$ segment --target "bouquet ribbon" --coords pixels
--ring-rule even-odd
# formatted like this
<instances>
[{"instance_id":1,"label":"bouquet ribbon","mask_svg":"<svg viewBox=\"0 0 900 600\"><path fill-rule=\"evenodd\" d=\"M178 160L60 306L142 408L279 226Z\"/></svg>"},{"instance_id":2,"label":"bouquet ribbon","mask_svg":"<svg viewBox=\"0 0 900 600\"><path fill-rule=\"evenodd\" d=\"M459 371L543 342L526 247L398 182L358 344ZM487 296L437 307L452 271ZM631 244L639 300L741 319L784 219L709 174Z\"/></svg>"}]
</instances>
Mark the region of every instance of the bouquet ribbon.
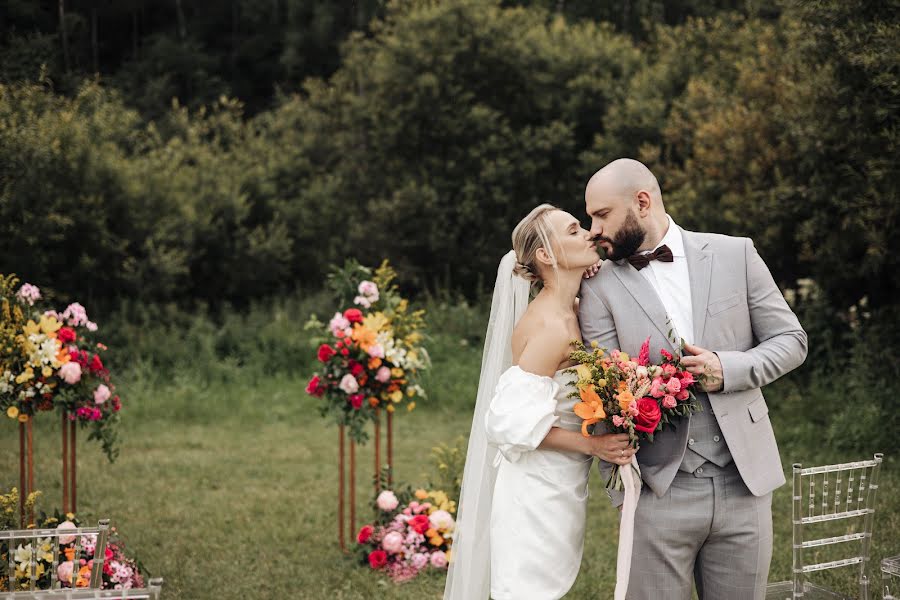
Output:
<instances>
[{"instance_id":1,"label":"bouquet ribbon","mask_svg":"<svg viewBox=\"0 0 900 600\"><path fill-rule=\"evenodd\" d=\"M629 581L632 556L635 512L642 485L639 467L635 456L634 455L630 466L620 469L621 478L624 485L624 500L620 522L617 561L617 573L614 600L625 600Z\"/></svg>"}]
</instances>

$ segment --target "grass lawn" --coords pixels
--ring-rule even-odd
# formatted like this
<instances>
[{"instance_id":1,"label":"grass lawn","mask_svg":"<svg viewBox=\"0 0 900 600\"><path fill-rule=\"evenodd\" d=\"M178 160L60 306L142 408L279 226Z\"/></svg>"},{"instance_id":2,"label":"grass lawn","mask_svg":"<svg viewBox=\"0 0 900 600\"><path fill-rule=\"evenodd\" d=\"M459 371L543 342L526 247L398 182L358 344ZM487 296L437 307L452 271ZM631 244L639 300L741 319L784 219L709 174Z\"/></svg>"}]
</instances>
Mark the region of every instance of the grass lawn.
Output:
<instances>
[{"instance_id":1,"label":"grass lawn","mask_svg":"<svg viewBox=\"0 0 900 600\"><path fill-rule=\"evenodd\" d=\"M429 573L412 582L397 586L339 553L336 537L337 429L318 415L316 401L303 393L309 368L299 368L295 375L269 375L258 365L244 367L224 361L215 368L206 368L200 355L196 363L165 377L136 363L117 377L124 401L121 457L110 466L97 445L79 437L79 514L87 522L108 516L122 534L128 548L153 575L165 577L164 598L192 600L231 598L248 600L291 599L440 598L443 587L443 574ZM449 321L433 327L442 333L431 344L434 367L426 383L432 400L411 413L397 415L395 437L395 479L424 485L434 472L429 456L430 448L468 433L479 365L480 341L466 331L483 331L483 321L475 315L456 332ZM587 541L580 575L568 598L612 598L618 515L607 503L598 477L592 483ZM810 465L866 458L876 450L839 455L816 441L820 436L795 408L801 400L780 401L791 393L778 388L767 394L786 469L797 460ZM873 565L883 556L900 554L900 478L895 457L887 456L883 471L875 530ZM51 510L61 504L59 431L55 417L36 420L37 486L46 493L39 507ZM775 548L770 580L788 579L791 559L790 485L778 489L774 498ZM357 500L359 525L370 513L373 463L370 447L358 452ZM7 488L17 484L17 437L11 421L2 428L0 459L8 466L0 483ZM830 581L852 594L853 573L848 569ZM878 590L876 565L873 589Z\"/></svg>"}]
</instances>

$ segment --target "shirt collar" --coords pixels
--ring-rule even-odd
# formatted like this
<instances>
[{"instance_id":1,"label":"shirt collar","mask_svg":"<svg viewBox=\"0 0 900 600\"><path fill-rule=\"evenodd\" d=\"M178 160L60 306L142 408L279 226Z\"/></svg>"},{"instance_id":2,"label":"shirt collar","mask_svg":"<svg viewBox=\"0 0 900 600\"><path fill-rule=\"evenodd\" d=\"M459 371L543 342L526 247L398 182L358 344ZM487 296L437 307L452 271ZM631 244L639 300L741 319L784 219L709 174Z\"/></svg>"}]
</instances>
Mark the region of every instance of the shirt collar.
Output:
<instances>
[{"instance_id":1,"label":"shirt collar","mask_svg":"<svg viewBox=\"0 0 900 600\"><path fill-rule=\"evenodd\" d=\"M668 246L674 257L685 257L684 243L680 227L679 227L667 213L668 227L666 234L654 250L663 245Z\"/></svg>"}]
</instances>

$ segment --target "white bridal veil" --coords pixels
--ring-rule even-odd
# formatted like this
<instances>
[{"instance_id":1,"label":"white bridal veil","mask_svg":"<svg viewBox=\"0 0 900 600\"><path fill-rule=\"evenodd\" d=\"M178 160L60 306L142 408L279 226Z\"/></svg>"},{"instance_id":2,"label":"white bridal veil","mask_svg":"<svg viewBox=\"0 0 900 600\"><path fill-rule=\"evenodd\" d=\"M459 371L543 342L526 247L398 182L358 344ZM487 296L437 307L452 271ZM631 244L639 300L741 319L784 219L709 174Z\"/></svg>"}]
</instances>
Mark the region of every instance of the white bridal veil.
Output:
<instances>
[{"instance_id":1,"label":"white bridal veil","mask_svg":"<svg viewBox=\"0 0 900 600\"><path fill-rule=\"evenodd\" d=\"M512 273L517 259L515 253L511 251L501 259L493 294L490 317L485 338L481 370L460 495L448 577L444 592L444 600L487 600L490 595L490 520L493 491L497 470L493 465L498 450L488 445L485 429L485 417L501 374L512 365L511 339L513 328L526 309L529 301L530 283Z\"/></svg>"}]
</instances>

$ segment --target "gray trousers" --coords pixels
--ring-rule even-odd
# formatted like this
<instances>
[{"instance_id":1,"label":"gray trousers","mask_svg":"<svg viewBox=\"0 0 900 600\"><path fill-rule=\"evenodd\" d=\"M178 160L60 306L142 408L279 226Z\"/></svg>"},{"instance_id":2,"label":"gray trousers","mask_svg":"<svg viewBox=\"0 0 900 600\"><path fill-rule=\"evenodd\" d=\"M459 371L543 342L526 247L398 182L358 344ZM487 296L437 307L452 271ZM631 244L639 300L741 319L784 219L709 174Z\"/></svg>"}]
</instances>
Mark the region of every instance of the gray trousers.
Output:
<instances>
[{"instance_id":1,"label":"gray trousers","mask_svg":"<svg viewBox=\"0 0 900 600\"><path fill-rule=\"evenodd\" d=\"M758 497L751 495L733 463L723 469L706 462L698 472L690 473L679 471L667 492L660 499L644 484L636 509L633 554L627 599L632 600L690 600L693 577L700 600L764 600L772 549L771 493Z\"/></svg>"}]
</instances>

